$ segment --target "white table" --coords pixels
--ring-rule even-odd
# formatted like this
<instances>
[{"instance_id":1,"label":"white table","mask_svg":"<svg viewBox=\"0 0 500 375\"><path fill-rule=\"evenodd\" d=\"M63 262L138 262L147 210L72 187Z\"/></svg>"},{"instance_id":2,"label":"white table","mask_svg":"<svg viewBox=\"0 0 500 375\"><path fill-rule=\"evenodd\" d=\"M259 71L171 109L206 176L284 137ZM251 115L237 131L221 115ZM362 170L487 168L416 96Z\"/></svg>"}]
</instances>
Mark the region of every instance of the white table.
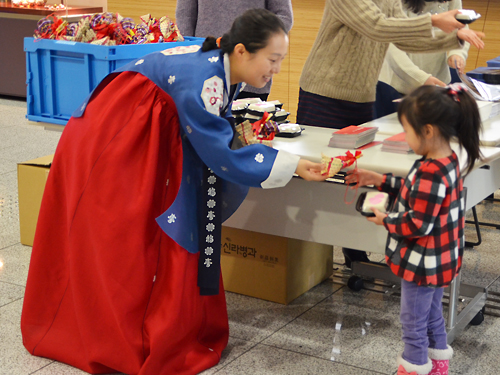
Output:
<instances>
[{"instance_id":1,"label":"white table","mask_svg":"<svg viewBox=\"0 0 500 375\"><path fill-rule=\"evenodd\" d=\"M387 232L384 227L373 225L355 210L355 203L348 205L343 202L347 187L340 184L325 182L321 183L305 181L295 177L287 186L279 189L263 189L251 188L247 197L236 213L223 224L227 226L280 236L380 253L384 253ZM465 180L465 185L468 189L467 202L467 209L474 206L496 190L500 185L500 148L488 147L481 147L485 159L477 164L474 170ZM331 129L304 126L304 130L301 136L294 138L276 138L272 145L277 149L289 151L311 161L320 162L322 152L329 156L343 155L347 150L327 147L332 131ZM363 155L358 161L358 167L382 173L392 172L396 175L404 177L419 156L412 154L403 155L381 151L381 144L362 151ZM463 164L464 156L459 149L457 144L454 148ZM347 200L352 200L356 191L349 189L347 193ZM388 136L377 135L376 141ZM360 188L357 194L368 189Z\"/></svg>"}]
</instances>

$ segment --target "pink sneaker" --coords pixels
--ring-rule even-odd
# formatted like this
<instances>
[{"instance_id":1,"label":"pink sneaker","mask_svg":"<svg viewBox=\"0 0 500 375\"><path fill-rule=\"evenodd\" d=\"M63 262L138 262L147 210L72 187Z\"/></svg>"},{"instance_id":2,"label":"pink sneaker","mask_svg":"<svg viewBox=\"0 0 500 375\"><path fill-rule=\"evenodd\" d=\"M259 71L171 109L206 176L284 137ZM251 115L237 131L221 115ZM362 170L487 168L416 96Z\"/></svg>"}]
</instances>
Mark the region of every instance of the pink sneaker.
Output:
<instances>
[{"instance_id":1,"label":"pink sneaker","mask_svg":"<svg viewBox=\"0 0 500 375\"><path fill-rule=\"evenodd\" d=\"M429 348L428 354L431 359L432 363L432 369L429 375L448 375L449 367L449 361L453 355L453 350L448 344L447 349L442 350Z\"/></svg>"}]
</instances>

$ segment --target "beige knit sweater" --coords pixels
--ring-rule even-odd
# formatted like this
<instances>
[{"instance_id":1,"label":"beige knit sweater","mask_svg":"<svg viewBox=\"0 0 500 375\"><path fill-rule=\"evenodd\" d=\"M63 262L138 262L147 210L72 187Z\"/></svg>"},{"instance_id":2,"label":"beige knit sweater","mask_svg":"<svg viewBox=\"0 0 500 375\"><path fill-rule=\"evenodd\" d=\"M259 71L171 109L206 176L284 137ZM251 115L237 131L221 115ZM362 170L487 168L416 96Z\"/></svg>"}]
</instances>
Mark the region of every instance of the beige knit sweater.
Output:
<instances>
[{"instance_id":1,"label":"beige knit sweater","mask_svg":"<svg viewBox=\"0 0 500 375\"><path fill-rule=\"evenodd\" d=\"M303 69L300 80L300 87L305 91L331 98L361 103L374 101L377 81L388 45L392 43L405 52L422 52L460 48L461 44L455 32L448 34L438 32L433 36L430 14L408 19L401 8L401 0L326 0L323 18L315 41Z\"/></svg>"}]
</instances>

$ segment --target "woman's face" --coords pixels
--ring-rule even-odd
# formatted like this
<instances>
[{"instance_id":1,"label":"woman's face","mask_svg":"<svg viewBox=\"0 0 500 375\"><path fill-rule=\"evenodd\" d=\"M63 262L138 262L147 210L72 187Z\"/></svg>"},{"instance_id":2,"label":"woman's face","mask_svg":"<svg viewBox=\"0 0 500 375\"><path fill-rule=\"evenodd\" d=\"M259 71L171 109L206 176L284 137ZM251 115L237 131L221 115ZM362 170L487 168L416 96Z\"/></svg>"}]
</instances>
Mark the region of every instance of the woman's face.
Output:
<instances>
[{"instance_id":1,"label":"woman's face","mask_svg":"<svg viewBox=\"0 0 500 375\"><path fill-rule=\"evenodd\" d=\"M241 72L242 80L248 84L257 88L262 88L271 80L273 75L279 73L282 61L284 60L288 50L288 37L284 32L280 32L271 36L266 47L261 49L254 53L246 52Z\"/></svg>"}]
</instances>

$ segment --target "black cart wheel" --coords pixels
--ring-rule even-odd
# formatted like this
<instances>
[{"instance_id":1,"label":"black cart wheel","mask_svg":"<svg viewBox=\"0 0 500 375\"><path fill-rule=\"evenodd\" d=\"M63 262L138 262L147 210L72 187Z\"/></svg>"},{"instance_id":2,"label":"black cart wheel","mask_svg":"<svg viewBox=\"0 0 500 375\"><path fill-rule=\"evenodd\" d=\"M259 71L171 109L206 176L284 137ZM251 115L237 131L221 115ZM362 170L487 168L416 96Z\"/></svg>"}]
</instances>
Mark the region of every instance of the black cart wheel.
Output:
<instances>
[{"instance_id":1,"label":"black cart wheel","mask_svg":"<svg viewBox=\"0 0 500 375\"><path fill-rule=\"evenodd\" d=\"M361 290L362 289L364 284L363 279L357 276L352 276L348 279L348 283L347 284L350 289L357 292Z\"/></svg>"},{"instance_id":2,"label":"black cart wheel","mask_svg":"<svg viewBox=\"0 0 500 375\"><path fill-rule=\"evenodd\" d=\"M470 322L470 325L475 326L477 326L481 324L484 320L484 308L481 310L480 310Z\"/></svg>"}]
</instances>

